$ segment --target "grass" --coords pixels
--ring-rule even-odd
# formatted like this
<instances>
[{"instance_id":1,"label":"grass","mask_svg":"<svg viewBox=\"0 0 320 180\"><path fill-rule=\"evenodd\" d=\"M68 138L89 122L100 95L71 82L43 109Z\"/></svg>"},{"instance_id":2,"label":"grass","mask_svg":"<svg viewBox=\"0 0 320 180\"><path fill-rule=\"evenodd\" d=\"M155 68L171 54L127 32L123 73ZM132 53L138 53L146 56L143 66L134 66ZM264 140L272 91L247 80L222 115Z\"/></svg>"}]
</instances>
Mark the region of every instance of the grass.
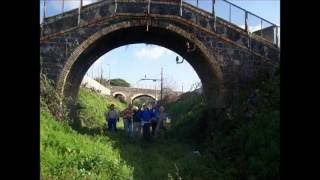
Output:
<instances>
[{"instance_id":1,"label":"grass","mask_svg":"<svg viewBox=\"0 0 320 180\"><path fill-rule=\"evenodd\" d=\"M106 122L104 114L108 109L111 104L114 104L117 111L118 112L122 111L126 106L126 105L117 100L112 97L108 96L106 97L95 93L88 89L84 88L80 88L79 97L79 102L81 109L79 115L80 119L82 123L82 126L90 128L95 128L104 127L106 124Z\"/></svg>"},{"instance_id":2,"label":"grass","mask_svg":"<svg viewBox=\"0 0 320 180\"><path fill-rule=\"evenodd\" d=\"M128 165L124 160L120 158L120 153L118 149L113 148L113 140L105 136L95 136L94 138L90 136L80 134L72 129L66 124L58 123L45 107L41 107L40 121L41 125L40 147L41 167L41 179L99 179L127 179L131 177L133 173L133 168Z\"/></svg>"},{"instance_id":3,"label":"grass","mask_svg":"<svg viewBox=\"0 0 320 180\"><path fill-rule=\"evenodd\" d=\"M205 105L204 100L202 96L194 93L186 93L177 101L169 104L165 107L167 112L169 116L172 120L172 128L167 132L168 136L172 137L177 141L187 143L196 143L201 142L198 140L203 139L201 131L201 119L203 118L203 114L205 110Z\"/></svg>"},{"instance_id":4,"label":"grass","mask_svg":"<svg viewBox=\"0 0 320 180\"><path fill-rule=\"evenodd\" d=\"M243 112L238 112L227 118L223 126L212 134L212 128L210 124L206 127L201 126L205 107L202 97L189 94L175 103L169 104L166 109L172 120L172 128L151 143L145 142L141 139L130 139L124 135L122 121L118 122L119 131L115 133L106 132L104 113L112 102L120 112L126 106L111 97L104 97L81 87L79 96L80 116L83 125L81 129L74 130L63 121L59 123L49 112L45 104L41 102L41 144L40 148L41 156L41 179L135 179L140 180L187 179L215 179L220 180L247 179L251 180L258 179L279 179L280 154L279 149L279 78L267 81L259 87L261 91L261 98L255 108L253 117L249 120L244 118ZM200 150L201 156L193 154L194 150ZM200 144L199 139L206 140ZM210 129L203 132L203 128Z\"/></svg>"},{"instance_id":5,"label":"grass","mask_svg":"<svg viewBox=\"0 0 320 180\"><path fill-rule=\"evenodd\" d=\"M207 164L220 173L217 177L225 179L236 179L263 180L275 180L280 179L280 173L279 169L280 163L280 112L279 108L280 104L280 75L276 74L272 79L265 80L258 84L257 87L260 91L259 92L257 104L252 107L251 111L253 115L251 118L246 117L244 111L238 111L225 118L223 126L219 129L215 130L216 134L207 134L207 139L204 148L207 153L204 154L207 160ZM242 101L247 102L245 97Z\"/></svg>"},{"instance_id":6,"label":"grass","mask_svg":"<svg viewBox=\"0 0 320 180\"><path fill-rule=\"evenodd\" d=\"M188 144L182 143L177 143L165 137L161 137L152 143L145 142L141 139L129 139L124 135L122 121L118 123L119 131L116 133L108 133L104 130L105 126L103 113L109 104L113 102L118 110L122 110L125 106L114 99L110 97L106 101L105 97L96 94L86 89L80 89L79 102L83 108L80 112L83 123L90 126L81 128L83 129L74 130L66 124L57 122L44 105L42 105L40 114L41 122L41 179L129 179L131 178L141 180L160 179L176 179L181 176L189 179L196 178L204 179L203 173L199 169L205 169L204 165L201 165L201 157L192 154L193 147ZM87 117L92 117L89 122Z\"/></svg>"}]
</instances>

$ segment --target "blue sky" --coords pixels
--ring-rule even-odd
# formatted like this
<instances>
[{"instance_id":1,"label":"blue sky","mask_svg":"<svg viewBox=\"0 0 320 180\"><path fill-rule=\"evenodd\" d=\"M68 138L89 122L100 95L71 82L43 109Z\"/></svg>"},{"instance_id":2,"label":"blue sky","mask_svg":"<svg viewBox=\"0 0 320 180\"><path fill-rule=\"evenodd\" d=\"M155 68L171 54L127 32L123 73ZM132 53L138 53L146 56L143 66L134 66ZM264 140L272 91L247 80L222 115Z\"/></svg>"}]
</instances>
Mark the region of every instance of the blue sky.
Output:
<instances>
[{"instance_id":1,"label":"blue sky","mask_svg":"<svg viewBox=\"0 0 320 180\"><path fill-rule=\"evenodd\" d=\"M161 75L161 66L163 69L163 73L165 85L176 90L182 90L182 86L184 86L184 91L189 90L191 85L200 81L196 73L190 65L185 61L181 64L176 64L176 58L177 54L165 48L156 45L134 44L124 46L114 49L98 59L91 67L86 74L91 77L100 76L102 68L104 78L108 78L110 68L110 78L121 78L126 80L133 86L144 88L154 88L156 84L152 81L139 81L140 79L145 77L154 79L160 79ZM160 87L160 82L156 83L158 90Z\"/></svg>"},{"instance_id":2,"label":"blue sky","mask_svg":"<svg viewBox=\"0 0 320 180\"><path fill-rule=\"evenodd\" d=\"M229 0L229 2L233 3L271 22L276 24L280 24L280 0ZM62 0L46 0L47 12L47 16L54 15L60 13L62 9ZM79 0L64 0L64 9L65 11L73 9L79 7ZM199 7L206 10L211 12L212 7L211 0L199 0ZM220 11L218 9L223 9L228 7L220 0L216 0L216 3L218 14L222 15L226 14ZM43 12L43 0L40 0L40 20L42 20ZM88 4L92 2L96 2L98 0L83 0L84 5ZM196 5L196 0L183 0L191 4ZM239 14L237 10L233 10L235 15Z\"/></svg>"},{"instance_id":3,"label":"blue sky","mask_svg":"<svg viewBox=\"0 0 320 180\"><path fill-rule=\"evenodd\" d=\"M90 68L87 73L90 77L100 76L101 70L103 68L103 77L108 78L110 69L110 74L111 78L121 78L127 80L132 86L144 88L154 88L156 84L158 90L160 87L160 82L155 83L151 81L138 81L146 75L149 78L160 78L161 68L163 66L165 85L176 90L182 90L182 85L184 91L189 91L193 84L200 82L200 81L196 73L186 60L181 64L176 64L175 60L178 55L171 51L162 47L154 45L137 44L133 44L113 49L98 59ZM280 0L231 0L229 1L271 22L280 25ZM46 0L47 6L47 16L58 14L61 10L62 6L61 0ZM228 19L228 14L229 6L222 1L216 0L216 10L217 16ZM243 12L235 8L232 8L232 12L231 21L240 26L244 24ZM64 10L68 10L73 9L78 7L79 1L75 0L65 0ZM211 11L211 0L199 0L199 7L208 11ZM252 16L249 20L249 28L255 29L256 27L260 25L260 21ZM40 13L41 15L40 19L42 19L43 11L43 1L41 1ZM186 1L192 4L196 5L196 0L188 0ZM84 1L84 5L89 4L90 0ZM267 27L267 23L262 25Z\"/></svg>"}]
</instances>

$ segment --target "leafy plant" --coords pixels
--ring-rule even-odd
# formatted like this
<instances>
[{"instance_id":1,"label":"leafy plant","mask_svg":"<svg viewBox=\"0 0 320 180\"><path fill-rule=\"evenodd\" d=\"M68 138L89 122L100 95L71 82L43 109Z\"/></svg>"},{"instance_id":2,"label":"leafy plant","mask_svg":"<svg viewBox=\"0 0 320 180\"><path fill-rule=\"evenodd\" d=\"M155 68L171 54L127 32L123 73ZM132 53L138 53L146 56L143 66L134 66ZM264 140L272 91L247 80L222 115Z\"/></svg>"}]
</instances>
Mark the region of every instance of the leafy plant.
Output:
<instances>
[{"instance_id":1,"label":"leafy plant","mask_svg":"<svg viewBox=\"0 0 320 180\"><path fill-rule=\"evenodd\" d=\"M66 107L66 102L64 102L62 98L58 93L55 88L52 80L48 79L45 74L40 74L40 102L42 106L47 106L50 111L58 120L62 121L67 119L69 111L68 110Z\"/></svg>"}]
</instances>

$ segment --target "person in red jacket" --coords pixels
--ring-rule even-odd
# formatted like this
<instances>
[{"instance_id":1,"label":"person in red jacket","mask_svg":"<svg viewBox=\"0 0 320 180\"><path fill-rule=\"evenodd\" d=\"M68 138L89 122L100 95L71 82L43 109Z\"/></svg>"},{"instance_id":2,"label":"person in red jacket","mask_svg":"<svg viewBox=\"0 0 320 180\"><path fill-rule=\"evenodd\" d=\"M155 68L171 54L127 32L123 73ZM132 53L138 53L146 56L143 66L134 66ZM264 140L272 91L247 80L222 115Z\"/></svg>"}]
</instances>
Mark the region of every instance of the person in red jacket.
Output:
<instances>
[{"instance_id":1,"label":"person in red jacket","mask_svg":"<svg viewBox=\"0 0 320 180\"><path fill-rule=\"evenodd\" d=\"M129 104L128 108L127 108L122 112L123 116L124 128L126 135L131 136L132 136L132 127L133 129L132 119L133 113L132 104Z\"/></svg>"}]
</instances>

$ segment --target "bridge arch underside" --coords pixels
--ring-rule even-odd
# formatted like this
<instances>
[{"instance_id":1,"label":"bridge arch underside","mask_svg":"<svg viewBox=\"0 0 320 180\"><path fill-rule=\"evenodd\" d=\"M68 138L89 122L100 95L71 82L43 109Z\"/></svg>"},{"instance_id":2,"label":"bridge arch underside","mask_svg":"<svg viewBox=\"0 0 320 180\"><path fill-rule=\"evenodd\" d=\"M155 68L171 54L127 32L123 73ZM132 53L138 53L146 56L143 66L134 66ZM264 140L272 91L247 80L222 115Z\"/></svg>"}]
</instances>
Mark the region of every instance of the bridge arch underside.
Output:
<instances>
[{"instance_id":1,"label":"bridge arch underside","mask_svg":"<svg viewBox=\"0 0 320 180\"><path fill-rule=\"evenodd\" d=\"M134 26L129 23L122 23L123 27L115 26L103 29L97 32L82 43L79 47L74 50L78 53L73 53L67 61L62 73L63 74L58 81L58 86L61 85L60 89L63 93L65 97L71 97L76 100L82 79L89 68L98 58L114 48L130 44L139 43L155 44L169 49L177 53L185 59L194 69L202 82L204 94L206 97L207 105L216 108L224 107L224 95L222 75L220 68L215 58L209 52L203 44L196 38L192 34L188 33L182 29L172 25L168 29L168 25L164 27L153 25L147 33L146 26ZM190 42L196 46L195 50L187 53L186 42ZM92 38L97 38L93 42ZM107 29L114 29L110 31Z\"/></svg>"},{"instance_id":2,"label":"bridge arch underside","mask_svg":"<svg viewBox=\"0 0 320 180\"><path fill-rule=\"evenodd\" d=\"M121 92L116 92L112 94L112 96L119 99L120 98L122 98L125 102L127 99L127 98L125 94Z\"/></svg>"},{"instance_id":3,"label":"bridge arch underside","mask_svg":"<svg viewBox=\"0 0 320 180\"><path fill-rule=\"evenodd\" d=\"M138 94L131 97L131 103L130 101L131 105L134 101L135 100L142 97L148 97L152 99L154 101L156 101L157 100L154 95L148 94Z\"/></svg>"}]
</instances>

